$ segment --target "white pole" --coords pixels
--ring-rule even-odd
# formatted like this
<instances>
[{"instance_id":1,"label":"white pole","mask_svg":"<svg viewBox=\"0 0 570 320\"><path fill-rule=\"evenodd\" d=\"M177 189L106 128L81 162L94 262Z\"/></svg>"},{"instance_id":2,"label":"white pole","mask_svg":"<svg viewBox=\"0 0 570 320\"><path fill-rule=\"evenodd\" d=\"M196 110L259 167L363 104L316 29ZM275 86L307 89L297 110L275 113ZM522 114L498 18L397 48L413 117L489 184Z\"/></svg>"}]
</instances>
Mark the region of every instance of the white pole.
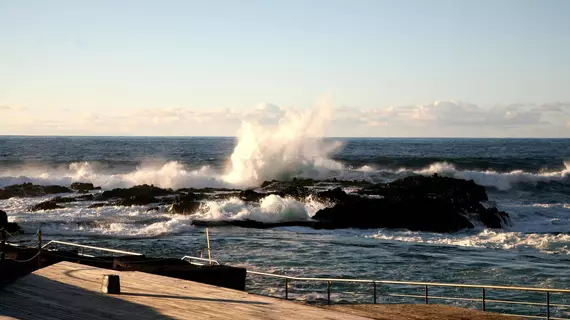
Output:
<instances>
[{"instance_id":1,"label":"white pole","mask_svg":"<svg viewBox=\"0 0 570 320\"><path fill-rule=\"evenodd\" d=\"M207 244L208 256L209 264L211 264L212 263L211 258L210 241L209 232L208 228L206 228Z\"/></svg>"}]
</instances>

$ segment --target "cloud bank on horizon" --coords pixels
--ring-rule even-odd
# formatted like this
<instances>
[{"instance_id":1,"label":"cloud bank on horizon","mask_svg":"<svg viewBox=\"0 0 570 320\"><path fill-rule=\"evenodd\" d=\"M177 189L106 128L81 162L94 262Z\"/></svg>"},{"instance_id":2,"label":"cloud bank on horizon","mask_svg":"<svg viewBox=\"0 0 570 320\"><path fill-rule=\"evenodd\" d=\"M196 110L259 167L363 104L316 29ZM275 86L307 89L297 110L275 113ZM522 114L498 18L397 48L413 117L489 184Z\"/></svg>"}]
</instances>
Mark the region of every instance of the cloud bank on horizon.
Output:
<instances>
[{"instance_id":1,"label":"cloud bank on horizon","mask_svg":"<svg viewBox=\"0 0 570 320\"><path fill-rule=\"evenodd\" d=\"M325 136L346 137L539 137L570 138L570 102L553 102L541 104L527 104L523 103L483 107L463 101L443 100L425 104L406 106L395 106L371 108L360 108L348 106L329 106L331 119L324 133ZM246 109L234 109L226 108L203 110L180 107L148 108L144 109L122 109L115 112L101 111L75 111L70 109L48 110L38 110L31 108L4 105L0 106L0 135L99 135L122 136L235 136L243 122L255 123L267 126L278 125L280 121L290 114L307 112L311 110L276 105L271 103L262 103L252 108Z\"/></svg>"}]
</instances>

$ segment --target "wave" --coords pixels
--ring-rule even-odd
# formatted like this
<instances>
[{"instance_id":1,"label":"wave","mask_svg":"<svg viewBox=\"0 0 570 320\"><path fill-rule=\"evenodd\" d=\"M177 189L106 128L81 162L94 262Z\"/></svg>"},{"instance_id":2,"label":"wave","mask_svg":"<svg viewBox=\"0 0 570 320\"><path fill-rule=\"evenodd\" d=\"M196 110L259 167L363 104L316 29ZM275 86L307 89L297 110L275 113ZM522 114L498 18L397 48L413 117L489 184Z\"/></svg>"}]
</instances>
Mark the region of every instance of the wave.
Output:
<instances>
[{"instance_id":1,"label":"wave","mask_svg":"<svg viewBox=\"0 0 570 320\"><path fill-rule=\"evenodd\" d=\"M480 248L511 250L524 250L529 249L551 254L570 254L570 234L552 234L497 231L488 229L484 229L474 233L469 233L441 235L431 233L404 231L397 231L381 230L377 233L368 237L377 239L386 240L437 245Z\"/></svg>"},{"instance_id":2,"label":"wave","mask_svg":"<svg viewBox=\"0 0 570 320\"><path fill-rule=\"evenodd\" d=\"M250 186L257 186L262 182L268 180L286 180L296 177L327 178L331 171L342 171L344 165L331 159L331 155L339 150L342 144L334 141L328 142L323 139L324 129L330 120L330 108L324 103L322 106L305 113L287 112L277 125L264 125L260 123L245 122L238 134L238 142L232 154L225 180L235 185Z\"/></svg>"},{"instance_id":3,"label":"wave","mask_svg":"<svg viewBox=\"0 0 570 320\"><path fill-rule=\"evenodd\" d=\"M540 182L565 181L570 177L570 161L564 161L564 169L557 171L548 171L537 173L531 173L520 170L516 170L508 172L500 172L489 170L482 171L468 170L458 170L454 165L444 162L437 162L424 169L413 171L418 174L426 174L430 175L435 173L474 181L479 184L488 187L492 187L501 190L508 190L519 184L526 184L535 185ZM408 169L401 169L402 172Z\"/></svg>"},{"instance_id":4,"label":"wave","mask_svg":"<svg viewBox=\"0 0 570 320\"><path fill-rule=\"evenodd\" d=\"M222 201L209 201L203 204L199 212L195 217L202 220L253 220L261 222L270 223L294 221L303 221L308 220L314 216L317 211L326 207L326 204L315 200L313 197L309 196L303 202L289 197L281 197L277 195L269 195L260 200L259 205L247 203L240 199L235 197Z\"/></svg>"},{"instance_id":5,"label":"wave","mask_svg":"<svg viewBox=\"0 0 570 320\"><path fill-rule=\"evenodd\" d=\"M190 169L177 161L171 161L164 164L143 163L132 171L121 173L106 172L92 162L74 162L65 167L31 167L16 171L9 169L0 170L0 186L29 182L42 185L68 185L74 182L91 182L106 189L125 187L143 184L150 184L165 188L204 187L227 187L231 185L220 178L220 174L206 166L196 169Z\"/></svg>"}]
</instances>

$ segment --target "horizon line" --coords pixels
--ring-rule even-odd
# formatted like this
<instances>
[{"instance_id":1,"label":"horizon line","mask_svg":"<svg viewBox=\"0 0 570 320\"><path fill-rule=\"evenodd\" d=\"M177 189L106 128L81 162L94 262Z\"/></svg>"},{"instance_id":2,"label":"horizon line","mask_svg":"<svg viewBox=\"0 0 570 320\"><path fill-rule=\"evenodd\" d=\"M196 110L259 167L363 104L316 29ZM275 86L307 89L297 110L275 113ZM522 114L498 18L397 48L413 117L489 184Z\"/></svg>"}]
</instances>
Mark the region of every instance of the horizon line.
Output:
<instances>
[{"instance_id":1,"label":"horizon line","mask_svg":"<svg viewBox=\"0 0 570 320\"><path fill-rule=\"evenodd\" d=\"M171 135L166 136L156 135L76 135L52 135L30 134L0 134L0 138L13 137L34 138L38 138L42 137L47 138L235 138L239 138L236 136L201 136L183 135L179 136ZM478 137L460 136L456 137L448 136L397 136L390 137L386 136L324 136L315 138L332 139L511 139L509 140L524 139L528 140L531 139L570 139L570 137Z\"/></svg>"}]
</instances>

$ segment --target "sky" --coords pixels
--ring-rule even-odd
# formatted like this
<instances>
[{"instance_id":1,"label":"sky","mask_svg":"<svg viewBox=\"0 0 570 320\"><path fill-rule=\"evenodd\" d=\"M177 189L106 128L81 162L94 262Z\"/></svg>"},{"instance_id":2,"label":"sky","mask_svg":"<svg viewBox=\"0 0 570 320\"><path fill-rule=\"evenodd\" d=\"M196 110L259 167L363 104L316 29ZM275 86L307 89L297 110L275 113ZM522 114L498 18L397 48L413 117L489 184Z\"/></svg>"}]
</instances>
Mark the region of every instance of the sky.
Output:
<instances>
[{"instance_id":1,"label":"sky","mask_svg":"<svg viewBox=\"0 0 570 320\"><path fill-rule=\"evenodd\" d=\"M275 125L284 114L307 112L325 100L333 115L325 134L329 136L417 137L570 137L570 0L392 0L312 0L238 1L56 0L0 1L0 135L85 135L234 136L244 121Z\"/></svg>"}]
</instances>

